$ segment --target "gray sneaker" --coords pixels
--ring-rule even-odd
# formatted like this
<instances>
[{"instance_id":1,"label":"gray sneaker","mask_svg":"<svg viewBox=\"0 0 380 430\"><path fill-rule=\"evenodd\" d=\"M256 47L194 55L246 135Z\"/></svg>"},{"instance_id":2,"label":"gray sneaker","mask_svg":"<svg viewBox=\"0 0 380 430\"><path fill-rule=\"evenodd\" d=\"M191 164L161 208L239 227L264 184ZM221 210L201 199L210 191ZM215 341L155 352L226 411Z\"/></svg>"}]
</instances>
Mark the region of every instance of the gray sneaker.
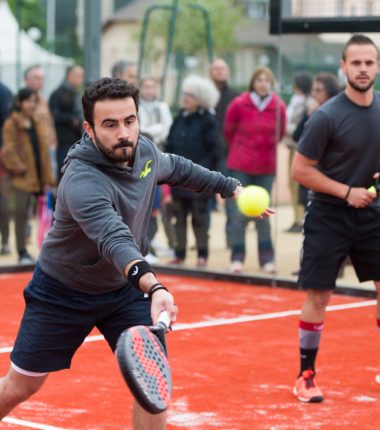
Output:
<instances>
[{"instance_id":1,"label":"gray sneaker","mask_svg":"<svg viewBox=\"0 0 380 430\"><path fill-rule=\"evenodd\" d=\"M19 264L28 265L33 265L37 262L26 252L22 254L21 254L19 258Z\"/></svg>"}]
</instances>

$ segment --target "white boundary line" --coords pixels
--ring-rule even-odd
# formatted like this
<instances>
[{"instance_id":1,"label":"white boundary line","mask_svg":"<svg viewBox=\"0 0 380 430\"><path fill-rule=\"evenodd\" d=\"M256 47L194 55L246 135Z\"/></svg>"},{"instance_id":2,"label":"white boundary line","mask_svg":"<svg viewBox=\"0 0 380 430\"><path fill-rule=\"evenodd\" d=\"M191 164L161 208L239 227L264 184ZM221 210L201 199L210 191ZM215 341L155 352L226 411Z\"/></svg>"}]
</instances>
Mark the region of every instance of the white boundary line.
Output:
<instances>
[{"instance_id":1,"label":"white boundary line","mask_svg":"<svg viewBox=\"0 0 380 430\"><path fill-rule=\"evenodd\" d=\"M36 423L29 421L14 418L8 417L6 417L2 419L2 423L3 422L10 424L13 424L19 426L26 427L31 429L48 430L69 430L58 427L47 425Z\"/></svg>"},{"instance_id":2,"label":"white boundary line","mask_svg":"<svg viewBox=\"0 0 380 430\"><path fill-rule=\"evenodd\" d=\"M290 310L288 311L277 312L258 315L237 317L228 319L224 318L211 321L191 323L179 323L174 326L174 331L178 331L192 329L196 329L215 326L228 325L247 322L266 320L298 315L302 312L299 310ZM8 417L3 418L3 422L33 429L44 430L69 430L67 429L41 424L19 419ZM326 311L336 311L366 307L375 306L377 302L376 300L371 300L369 301L357 302L345 304L327 306ZM89 336L85 339L85 343L98 341L104 339L102 335L96 335L94 336ZM12 351L12 346L0 348L0 353L8 353Z\"/></svg>"},{"instance_id":3,"label":"white boundary line","mask_svg":"<svg viewBox=\"0 0 380 430\"><path fill-rule=\"evenodd\" d=\"M176 323L173 327L173 331L179 331L191 329L196 329L217 326L234 324L255 321L266 320L298 315L302 312L298 309L257 315L218 319L210 321L197 322L193 323ZM336 311L366 307L375 306L378 301L374 300L335 305L327 306L326 311ZM84 343L96 342L104 339L103 335L95 335L93 336L89 336L85 339ZM14 346L0 347L0 354L11 352Z\"/></svg>"}]
</instances>

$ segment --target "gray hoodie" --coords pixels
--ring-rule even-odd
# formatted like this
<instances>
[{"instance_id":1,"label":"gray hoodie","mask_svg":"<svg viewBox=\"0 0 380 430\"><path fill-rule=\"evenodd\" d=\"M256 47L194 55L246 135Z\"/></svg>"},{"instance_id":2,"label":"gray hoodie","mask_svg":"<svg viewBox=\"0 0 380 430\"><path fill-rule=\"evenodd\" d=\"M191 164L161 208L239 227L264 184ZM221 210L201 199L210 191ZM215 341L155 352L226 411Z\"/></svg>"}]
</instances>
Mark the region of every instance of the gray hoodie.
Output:
<instances>
[{"instance_id":1,"label":"gray hoodie","mask_svg":"<svg viewBox=\"0 0 380 430\"><path fill-rule=\"evenodd\" d=\"M167 183L172 186L177 186L194 190L207 195L219 193L224 197L230 197L239 182L234 178L226 178L218 172L212 172L180 156L161 153L153 142L143 136L139 138L133 166L124 168L117 166L97 149L86 133L80 141L71 147L65 162L63 178L59 184L53 225L44 242L39 257L39 265L46 274L58 280L68 287L90 294L100 294L119 289L127 283L124 273L125 266L134 259L142 259L148 250L147 231L157 184Z\"/></svg>"}]
</instances>

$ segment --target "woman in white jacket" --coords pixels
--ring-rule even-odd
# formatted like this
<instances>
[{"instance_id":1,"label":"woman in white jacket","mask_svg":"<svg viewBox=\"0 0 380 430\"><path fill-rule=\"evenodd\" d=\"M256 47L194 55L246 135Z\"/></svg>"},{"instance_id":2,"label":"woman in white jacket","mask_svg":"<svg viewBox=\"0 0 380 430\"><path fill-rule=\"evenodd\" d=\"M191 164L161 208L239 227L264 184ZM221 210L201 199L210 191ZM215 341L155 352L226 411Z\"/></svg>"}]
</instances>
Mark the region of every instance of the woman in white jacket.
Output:
<instances>
[{"instance_id":1,"label":"woman in white jacket","mask_svg":"<svg viewBox=\"0 0 380 430\"><path fill-rule=\"evenodd\" d=\"M168 135L170 127L173 121L171 112L168 104L158 100L158 81L153 77L146 77L141 80L140 85L139 119L140 125L140 132L152 140L162 149Z\"/></svg>"},{"instance_id":2,"label":"woman in white jacket","mask_svg":"<svg viewBox=\"0 0 380 430\"><path fill-rule=\"evenodd\" d=\"M147 137L157 144L158 148L163 150L173 121L172 115L168 103L158 100L158 96L159 84L156 78L148 76L142 79L140 83L139 117L140 133ZM158 214L161 209L161 218L168 241L169 248L174 248L175 244L174 227L172 223L173 214L172 214L170 198L166 204L161 205L161 189L157 188L156 196L148 231L148 239L150 243L150 253L145 257L153 264L158 262L152 242L155 235L158 229L157 220ZM170 196L170 190L168 186L169 194Z\"/></svg>"}]
</instances>

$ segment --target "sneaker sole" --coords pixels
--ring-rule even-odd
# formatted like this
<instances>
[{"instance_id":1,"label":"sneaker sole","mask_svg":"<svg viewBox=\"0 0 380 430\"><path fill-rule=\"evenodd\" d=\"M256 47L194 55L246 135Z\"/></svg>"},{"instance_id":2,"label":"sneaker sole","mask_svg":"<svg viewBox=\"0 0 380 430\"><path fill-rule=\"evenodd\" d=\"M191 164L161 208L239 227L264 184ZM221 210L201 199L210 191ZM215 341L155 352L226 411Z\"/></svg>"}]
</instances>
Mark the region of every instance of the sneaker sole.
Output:
<instances>
[{"instance_id":1,"label":"sneaker sole","mask_svg":"<svg viewBox=\"0 0 380 430\"><path fill-rule=\"evenodd\" d=\"M296 388L294 388L293 391L294 396L300 401L304 403L318 403L323 402L324 399L323 396L315 396L311 398L305 398L298 395Z\"/></svg>"},{"instance_id":2,"label":"sneaker sole","mask_svg":"<svg viewBox=\"0 0 380 430\"><path fill-rule=\"evenodd\" d=\"M376 383L380 384L380 374L378 375L376 375L375 379Z\"/></svg>"}]
</instances>

